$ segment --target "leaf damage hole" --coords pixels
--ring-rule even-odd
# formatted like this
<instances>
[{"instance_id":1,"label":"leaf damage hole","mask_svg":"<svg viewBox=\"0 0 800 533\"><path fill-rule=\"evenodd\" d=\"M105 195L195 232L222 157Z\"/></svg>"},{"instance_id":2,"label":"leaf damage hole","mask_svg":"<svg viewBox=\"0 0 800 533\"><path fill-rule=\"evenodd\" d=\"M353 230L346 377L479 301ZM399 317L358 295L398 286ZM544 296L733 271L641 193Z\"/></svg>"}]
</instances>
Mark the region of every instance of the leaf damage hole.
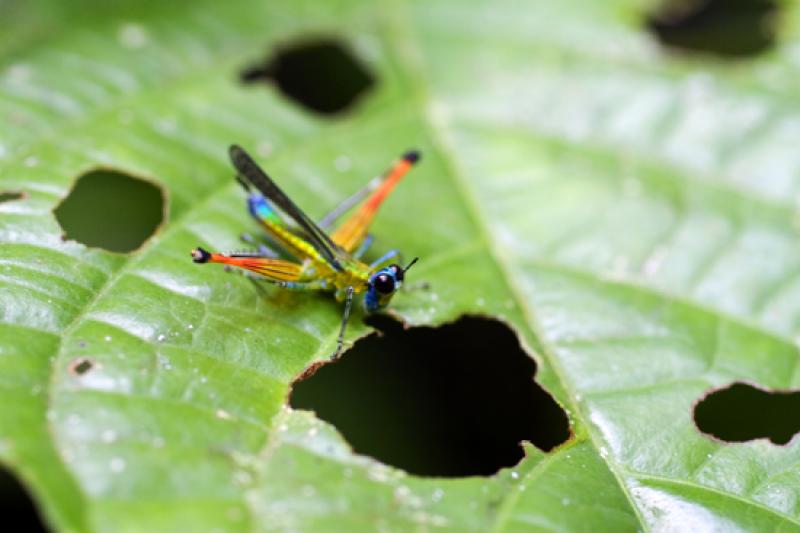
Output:
<instances>
[{"instance_id":1,"label":"leaf damage hole","mask_svg":"<svg viewBox=\"0 0 800 533\"><path fill-rule=\"evenodd\" d=\"M19 200L24 199L26 196L24 192L18 191L0 191L0 204L7 202Z\"/></svg>"},{"instance_id":2,"label":"leaf damage hole","mask_svg":"<svg viewBox=\"0 0 800 533\"><path fill-rule=\"evenodd\" d=\"M17 477L6 468L0 467L0 510L2 514L4 523L9 524L10 530L36 533L48 531L38 512L35 504L26 489Z\"/></svg>"},{"instance_id":3,"label":"leaf damage hole","mask_svg":"<svg viewBox=\"0 0 800 533\"><path fill-rule=\"evenodd\" d=\"M749 384L737 382L728 387L712 391L699 401L694 408L694 418L699 431L727 442L743 442L766 437L775 444L782 445L788 443L800 429L800 391L774 391L762 389Z\"/></svg>"},{"instance_id":4,"label":"leaf damage hole","mask_svg":"<svg viewBox=\"0 0 800 533\"><path fill-rule=\"evenodd\" d=\"M280 48L273 56L263 63L251 66L240 73L240 78L244 83L263 82L273 82L288 97L300 105L315 112L328 115L342 112L354 104L374 83L374 78L369 72L346 47L334 39L327 38L318 40L299 42Z\"/></svg>"},{"instance_id":5,"label":"leaf damage hole","mask_svg":"<svg viewBox=\"0 0 800 533\"><path fill-rule=\"evenodd\" d=\"M417 327L406 330L397 322L387 317L372 317L369 322L383 332L358 341L337 363L324 365L306 380L295 382L290 398L291 407L311 410L337 428L357 453L365 454L416 475L452 477L495 474L500 468L514 466L523 458L522 441L528 441L547 452L565 441L571 436L566 412L533 379L536 369L534 360L522 350L516 334L506 325L496 320L466 316L454 323L435 328Z\"/></svg>"},{"instance_id":6,"label":"leaf damage hole","mask_svg":"<svg viewBox=\"0 0 800 533\"><path fill-rule=\"evenodd\" d=\"M68 367L68 371L75 376L80 376L84 375L90 371L94 366L94 362L89 358L85 357L81 357L71 361Z\"/></svg>"},{"instance_id":7,"label":"leaf damage hole","mask_svg":"<svg viewBox=\"0 0 800 533\"><path fill-rule=\"evenodd\" d=\"M63 238L77 241L88 246L101 248L115 252L127 253L137 249L153 235L164 219L165 200L162 188L150 182L116 170L93 170L79 177L69 194L56 208L54 213L64 232Z\"/></svg>"},{"instance_id":8,"label":"leaf damage hole","mask_svg":"<svg viewBox=\"0 0 800 533\"><path fill-rule=\"evenodd\" d=\"M706 53L731 58L751 56L761 53L773 45L775 41L775 20L778 10L775 0L670 0L648 20L647 24L651 32L667 47L693 52Z\"/></svg>"}]
</instances>

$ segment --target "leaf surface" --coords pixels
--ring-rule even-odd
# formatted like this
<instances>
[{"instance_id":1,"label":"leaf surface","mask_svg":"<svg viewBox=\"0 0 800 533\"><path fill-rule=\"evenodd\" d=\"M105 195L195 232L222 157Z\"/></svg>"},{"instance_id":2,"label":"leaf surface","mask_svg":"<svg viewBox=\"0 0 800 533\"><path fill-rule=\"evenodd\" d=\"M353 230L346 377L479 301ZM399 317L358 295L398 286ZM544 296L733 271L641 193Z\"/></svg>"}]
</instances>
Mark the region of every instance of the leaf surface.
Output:
<instances>
[{"instance_id":1,"label":"leaf surface","mask_svg":"<svg viewBox=\"0 0 800 533\"><path fill-rule=\"evenodd\" d=\"M24 191L26 198L0 204L0 366L0 458L26 482L50 523L61 531L436 530L472 531L563 530L800 530L800 443L777 446L763 440L729 446L702 436L692 422L692 406L708 389L738 380L781 390L800 384L795 341L800 308L797 196L800 191L795 7L784 5L780 46L752 62L725 62L672 55L658 48L641 27L651 2L540 2L522 8L515 2L295 2L283 5L205 2L111 6L86 0L69 5L4 3L0 36L0 184L3 190ZM223 250L239 247L237 234L252 227L225 156L232 141L252 149L300 206L319 217L408 147L419 147L426 157L386 203L374 228L379 248L395 247L421 259L412 273L434 289L399 295L392 307L411 324L439 324L469 312L496 316L512 325L538 362L537 378L569 412L574 438L548 455L528 446L525 460L491 478L442 479L413 477L353 453L335 430L307 413L283 407L291 380L309 364L333 352L341 310L331 299L312 294L259 293L242 277L191 264L187 251L197 245ZM168 198L166 224L139 251L123 256L64 240L52 212L80 174L108 167L158 182ZM237 73L276 46L309 35L336 35L379 80L350 113L331 118L309 114L272 87L238 84ZM351 340L370 331L356 318L348 331ZM94 366L80 376L69 368L86 357Z\"/></svg>"}]
</instances>

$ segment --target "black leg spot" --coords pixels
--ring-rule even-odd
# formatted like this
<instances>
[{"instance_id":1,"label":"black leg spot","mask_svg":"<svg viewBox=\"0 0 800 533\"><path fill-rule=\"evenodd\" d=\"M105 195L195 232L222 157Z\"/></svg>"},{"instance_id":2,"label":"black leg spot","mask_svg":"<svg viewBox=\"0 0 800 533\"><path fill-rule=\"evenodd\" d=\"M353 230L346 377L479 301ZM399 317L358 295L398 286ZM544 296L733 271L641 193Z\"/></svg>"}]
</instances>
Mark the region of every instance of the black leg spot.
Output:
<instances>
[{"instance_id":1,"label":"black leg spot","mask_svg":"<svg viewBox=\"0 0 800 533\"><path fill-rule=\"evenodd\" d=\"M570 434L568 419L562 408L534 381L535 363L521 348L514 332L503 323L483 318L463 317L455 323L436 328L421 327L404 330L401 325L385 317L376 317L370 321L384 332L361 340L337 362L306 373L307 379L295 384L290 400L292 407L314 410L319 417L335 425L356 451L417 475L446 476L491 475L501 468L513 466L523 458L521 441L529 441L546 451L566 441Z\"/></svg>"},{"instance_id":2,"label":"black leg spot","mask_svg":"<svg viewBox=\"0 0 800 533\"><path fill-rule=\"evenodd\" d=\"M694 418L698 428L704 433L728 442L742 442L760 438L769 438L774 444L786 444L800 429L800 391L772 391L760 389L746 383L735 383L728 387L710 392L695 405Z\"/></svg>"},{"instance_id":3,"label":"black leg spot","mask_svg":"<svg viewBox=\"0 0 800 533\"><path fill-rule=\"evenodd\" d=\"M83 175L79 178L70 193L53 211L64 232L64 238L78 241L88 246L97 247L116 252L130 252L140 247L156 230L164 218L164 196L161 188L152 183L117 171L97 170Z\"/></svg>"},{"instance_id":4,"label":"black leg spot","mask_svg":"<svg viewBox=\"0 0 800 533\"><path fill-rule=\"evenodd\" d=\"M693 0L687 1L671 0L648 21L649 28L666 47L692 52L707 53L730 58L754 55L764 51L775 43L774 21L777 11L776 0Z\"/></svg>"},{"instance_id":5,"label":"black leg spot","mask_svg":"<svg viewBox=\"0 0 800 533\"><path fill-rule=\"evenodd\" d=\"M305 108L323 114L332 114L344 111L353 105L356 100L374 84L373 77L348 49L335 40L327 39L295 44L278 50L276 54L264 63L248 68L241 73L241 80L247 83L264 81L274 82L284 94Z\"/></svg>"},{"instance_id":6,"label":"black leg spot","mask_svg":"<svg viewBox=\"0 0 800 533\"><path fill-rule=\"evenodd\" d=\"M35 506L26 489L12 473L4 468L0 468L0 511L9 530L37 533L43 533L47 530Z\"/></svg>"}]
</instances>

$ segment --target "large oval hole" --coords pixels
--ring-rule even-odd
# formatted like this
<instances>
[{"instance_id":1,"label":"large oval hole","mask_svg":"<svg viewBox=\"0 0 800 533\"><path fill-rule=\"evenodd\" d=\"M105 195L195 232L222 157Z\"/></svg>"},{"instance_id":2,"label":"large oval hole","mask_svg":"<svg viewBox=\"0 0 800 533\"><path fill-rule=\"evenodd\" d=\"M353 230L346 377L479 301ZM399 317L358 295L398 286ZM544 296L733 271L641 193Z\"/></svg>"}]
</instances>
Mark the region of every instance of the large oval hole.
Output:
<instances>
[{"instance_id":1,"label":"large oval hole","mask_svg":"<svg viewBox=\"0 0 800 533\"><path fill-rule=\"evenodd\" d=\"M161 189L152 183L121 172L106 170L96 170L79 177L71 192L54 211L56 217L64 232L64 238L75 240L88 246L97 247L116 252L130 252L140 247L155 231L162 222L165 202Z\"/></svg>"},{"instance_id":2,"label":"large oval hole","mask_svg":"<svg viewBox=\"0 0 800 533\"><path fill-rule=\"evenodd\" d=\"M292 407L313 410L320 418L334 424L356 451L417 475L438 476L491 475L501 468L515 465L524 457L520 442L529 441L544 450L549 450L567 440L570 434L567 416L554 399L534 381L535 363L521 348L514 332L502 322L469 316L438 328L420 327L404 330L400 324L385 317L377 317L371 320L383 333L361 340L336 363L323 366L308 379L295 384L290 400Z\"/></svg>"}]
</instances>

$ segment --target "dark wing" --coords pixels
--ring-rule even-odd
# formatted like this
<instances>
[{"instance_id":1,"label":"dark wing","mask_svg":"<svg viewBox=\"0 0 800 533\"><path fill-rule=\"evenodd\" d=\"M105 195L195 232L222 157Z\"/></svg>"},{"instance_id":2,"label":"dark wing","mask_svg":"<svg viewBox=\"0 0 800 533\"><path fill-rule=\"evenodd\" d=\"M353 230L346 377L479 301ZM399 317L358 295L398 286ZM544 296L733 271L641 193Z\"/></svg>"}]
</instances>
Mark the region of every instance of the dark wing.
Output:
<instances>
[{"instance_id":1,"label":"dark wing","mask_svg":"<svg viewBox=\"0 0 800 533\"><path fill-rule=\"evenodd\" d=\"M343 254L342 250L334 243L326 233L322 230L301 210L294 203L254 161L239 145L230 145L229 153L232 163L241 176L256 188L270 201L294 221L306 234L308 240L325 260L337 271L342 271L343 267L336 257Z\"/></svg>"}]
</instances>

